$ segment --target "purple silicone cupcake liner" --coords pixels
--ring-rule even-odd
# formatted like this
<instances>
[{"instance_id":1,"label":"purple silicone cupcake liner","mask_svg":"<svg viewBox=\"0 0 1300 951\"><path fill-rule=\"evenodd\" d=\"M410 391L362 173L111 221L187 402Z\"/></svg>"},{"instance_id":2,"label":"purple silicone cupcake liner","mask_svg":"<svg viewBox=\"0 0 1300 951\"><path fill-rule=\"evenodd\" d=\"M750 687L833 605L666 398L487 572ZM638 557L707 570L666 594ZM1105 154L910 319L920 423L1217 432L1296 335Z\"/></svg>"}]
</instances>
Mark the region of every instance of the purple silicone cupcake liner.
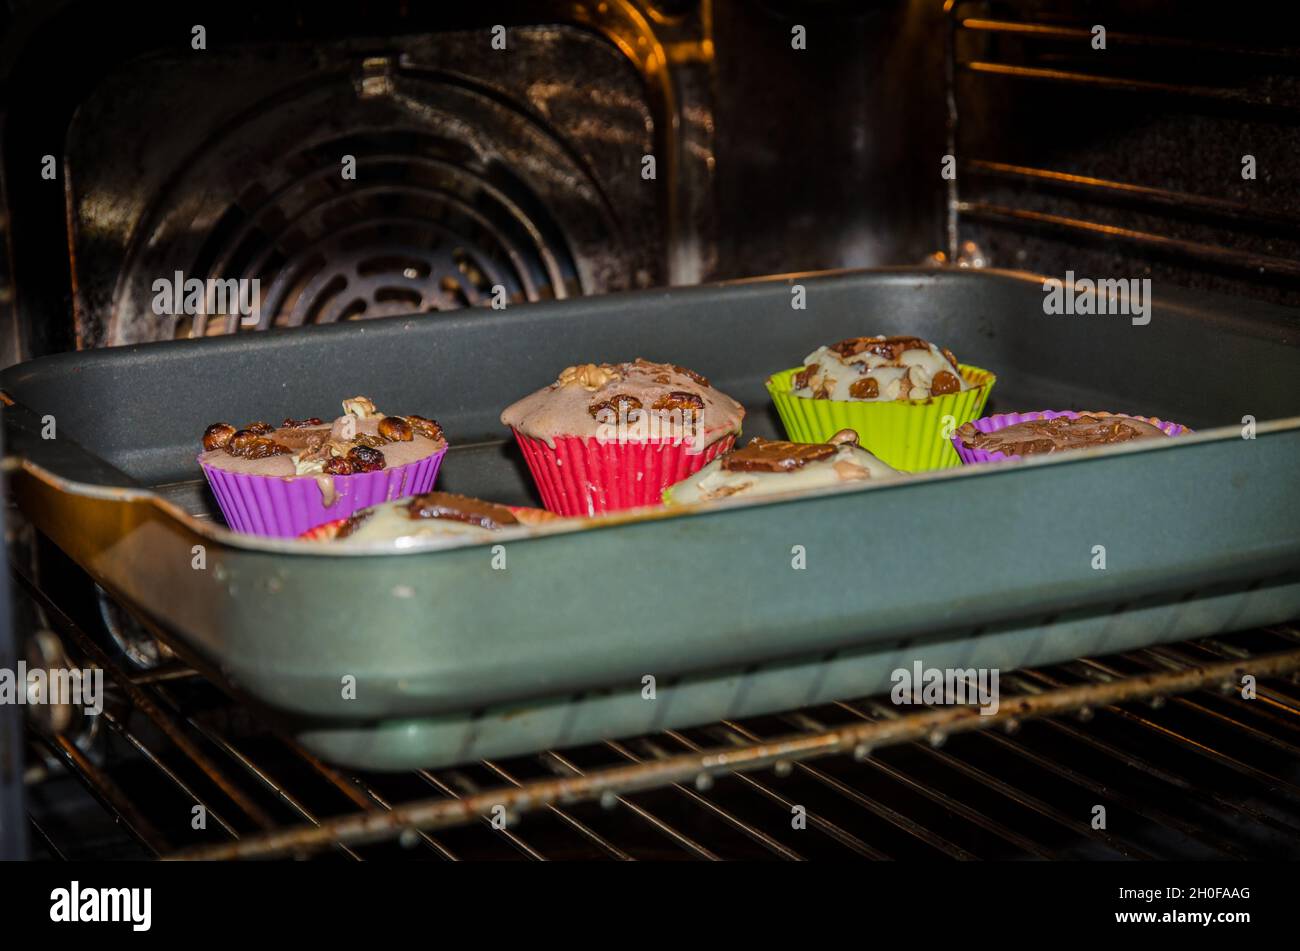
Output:
<instances>
[{"instance_id":1,"label":"purple silicone cupcake liner","mask_svg":"<svg viewBox=\"0 0 1300 951\"><path fill-rule=\"evenodd\" d=\"M1048 420L1060 417L1077 418L1086 413L1073 411L1041 411L1037 412L997 414L981 418L971 423L978 431L985 434L994 432L1018 423L1035 420ZM966 447L962 442L959 434L955 431L950 438L963 464L968 465L1022 458L1020 456ZM1191 432L1188 428L1180 424L1161 420L1153 417L1133 416L1129 414L1094 411L1085 415L1112 416L1136 419L1152 424L1172 437Z\"/></svg>"},{"instance_id":2,"label":"purple silicone cupcake liner","mask_svg":"<svg viewBox=\"0 0 1300 951\"><path fill-rule=\"evenodd\" d=\"M207 465L201 465L228 525L232 530L265 536L294 537L327 521L347 517L359 509L390 500L431 490L445 451L445 447L436 453L411 463L374 472L332 477L336 499L327 507L320 487L315 477L303 476L291 478L238 474Z\"/></svg>"}]
</instances>

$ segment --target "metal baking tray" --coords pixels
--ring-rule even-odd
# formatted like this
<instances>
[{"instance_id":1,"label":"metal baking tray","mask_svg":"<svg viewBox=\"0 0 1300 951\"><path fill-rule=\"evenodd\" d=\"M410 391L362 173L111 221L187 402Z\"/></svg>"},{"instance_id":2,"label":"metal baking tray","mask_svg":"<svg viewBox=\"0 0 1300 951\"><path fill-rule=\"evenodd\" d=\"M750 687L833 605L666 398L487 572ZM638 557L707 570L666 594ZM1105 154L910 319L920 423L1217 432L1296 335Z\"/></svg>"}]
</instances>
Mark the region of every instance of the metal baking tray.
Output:
<instances>
[{"instance_id":1,"label":"metal baking tray","mask_svg":"<svg viewBox=\"0 0 1300 951\"><path fill-rule=\"evenodd\" d=\"M279 718L283 727L324 758L363 769L432 766L783 709L885 689L899 666L1017 668L1300 616L1300 314L1274 306L1173 290L1157 295L1147 326L1120 317L1044 316L1042 278L1012 272L908 269L805 275L540 304L57 355L10 368L1 375L11 494L29 519L190 662ZM360 551L236 535L223 528L194 461L199 434L210 421L325 414L345 395L370 394L381 407L436 416L453 444L439 487L512 503L536 503L524 466L498 419L500 409L574 362L645 358L693 367L747 406L746 436L779 432L762 381L826 341L872 332L920 334L999 374L988 412L1047 408L1125 411L1175 420L1198 430L1188 437L989 467L955 469L884 484L683 512L648 511L504 535L506 570L493 569L491 544ZM791 308L794 283L805 286L806 309ZM1094 569L1096 546L1105 546L1106 568ZM802 546L807 567L794 568L793 548ZM1242 438L1245 416L1255 419L1254 438ZM52 417L57 438L41 438Z\"/></svg>"}]
</instances>

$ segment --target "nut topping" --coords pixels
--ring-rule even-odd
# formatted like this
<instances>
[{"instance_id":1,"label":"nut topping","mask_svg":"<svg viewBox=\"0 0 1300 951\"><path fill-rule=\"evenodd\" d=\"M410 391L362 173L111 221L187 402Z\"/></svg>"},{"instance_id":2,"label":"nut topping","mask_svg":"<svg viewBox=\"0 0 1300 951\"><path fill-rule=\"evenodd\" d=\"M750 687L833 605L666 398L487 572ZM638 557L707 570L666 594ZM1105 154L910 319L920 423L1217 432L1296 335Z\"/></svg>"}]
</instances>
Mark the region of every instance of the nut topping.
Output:
<instances>
[{"instance_id":1,"label":"nut topping","mask_svg":"<svg viewBox=\"0 0 1300 951\"><path fill-rule=\"evenodd\" d=\"M281 428L285 428L298 429L323 426L322 419L316 417L306 418L307 419L297 420L288 417L281 423Z\"/></svg>"},{"instance_id":2,"label":"nut topping","mask_svg":"<svg viewBox=\"0 0 1300 951\"><path fill-rule=\"evenodd\" d=\"M345 459L351 464L353 472L370 472L383 470L387 464L383 453L377 449L362 445L358 445L349 450Z\"/></svg>"},{"instance_id":3,"label":"nut topping","mask_svg":"<svg viewBox=\"0 0 1300 951\"><path fill-rule=\"evenodd\" d=\"M684 375L691 379L698 385L702 387L709 387L709 381L705 376L687 368L677 365L672 365L673 370L680 374Z\"/></svg>"},{"instance_id":4,"label":"nut topping","mask_svg":"<svg viewBox=\"0 0 1300 951\"><path fill-rule=\"evenodd\" d=\"M204 432L202 442L205 452L225 447L236 432L235 428L230 424L222 422L210 425Z\"/></svg>"},{"instance_id":5,"label":"nut topping","mask_svg":"<svg viewBox=\"0 0 1300 951\"><path fill-rule=\"evenodd\" d=\"M560 386L579 385L590 391L595 391L608 383L621 378L612 366L605 364L598 365L592 364L582 364L565 368L558 377L557 382Z\"/></svg>"},{"instance_id":6,"label":"nut topping","mask_svg":"<svg viewBox=\"0 0 1300 951\"><path fill-rule=\"evenodd\" d=\"M274 428L268 423L261 421L248 424L245 428L245 430L260 436L267 435L274 431Z\"/></svg>"},{"instance_id":7,"label":"nut topping","mask_svg":"<svg viewBox=\"0 0 1300 951\"><path fill-rule=\"evenodd\" d=\"M263 436L257 436L240 454L246 458L253 459L259 459L277 455L290 454L291 450Z\"/></svg>"},{"instance_id":8,"label":"nut topping","mask_svg":"<svg viewBox=\"0 0 1300 951\"><path fill-rule=\"evenodd\" d=\"M416 434L431 440L442 440L444 431L436 421L412 414L408 414L405 418L410 424Z\"/></svg>"},{"instance_id":9,"label":"nut topping","mask_svg":"<svg viewBox=\"0 0 1300 951\"><path fill-rule=\"evenodd\" d=\"M686 391L673 391L657 398L652 405L653 409L658 411L673 410L681 410L684 416L692 415L703 410L704 402L703 398L697 394Z\"/></svg>"},{"instance_id":10,"label":"nut topping","mask_svg":"<svg viewBox=\"0 0 1300 951\"><path fill-rule=\"evenodd\" d=\"M391 442L408 442L414 439L414 430L412 426L403 416L386 416L378 422L378 434Z\"/></svg>"},{"instance_id":11,"label":"nut topping","mask_svg":"<svg viewBox=\"0 0 1300 951\"><path fill-rule=\"evenodd\" d=\"M849 392L850 396L857 399L876 399L879 395L879 385L877 380L873 377L865 377L856 381L850 385Z\"/></svg>"},{"instance_id":12,"label":"nut topping","mask_svg":"<svg viewBox=\"0 0 1300 951\"><path fill-rule=\"evenodd\" d=\"M361 395L341 401L345 414L361 419L366 419L381 415L372 400Z\"/></svg>"},{"instance_id":13,"label":"nut topping","mask_svg":"<svg viewBox=\"0 0 1300 951\"><path fill-rule=\"evenodd\" d=\"M602 422L602 414L612 414L612 418L625 417L630 423L639 417L642 404L638 398L624 394L616 394L608 399L593 403L588 408L589 414L595 419ZM611 417L606 415L607 420L612 421Z\"/></svg>"},{"instance_id":14,"label":"nut topping","mask_svg":"<svg viewBox=\"0 0 1300 951\"><path fill-rule=\"evenodd\" d=\"M873 354L891 362L896 362L905 350L913 349L928 350L929 344L920 338L912 336L893 336L889 337L866 337L848 338L827 348L844 358L848 358L865 352Z\"/></svg>"},{"instance_id":15,"label":"nut topping","mask_svg":"<svg viewBox=\"0 0 1300 951\"><path fill-rule=\"evenodd\" d=\"M931 384L931 395L937 396L960 392L960 383L957 376L943 369L934 375Z\"/></svg>"},{"instance_id":16,"label":"nut topping","mask_svg":"<svg viewBox=\"0 0 1300 951\"><path fill-rule=\"evenodd\" d=\"M245 455L247 451L259 436L254 432L245 429L234 432L225 443L224 448L229 454L239 456Z\"/></svg>"}]
</instances>

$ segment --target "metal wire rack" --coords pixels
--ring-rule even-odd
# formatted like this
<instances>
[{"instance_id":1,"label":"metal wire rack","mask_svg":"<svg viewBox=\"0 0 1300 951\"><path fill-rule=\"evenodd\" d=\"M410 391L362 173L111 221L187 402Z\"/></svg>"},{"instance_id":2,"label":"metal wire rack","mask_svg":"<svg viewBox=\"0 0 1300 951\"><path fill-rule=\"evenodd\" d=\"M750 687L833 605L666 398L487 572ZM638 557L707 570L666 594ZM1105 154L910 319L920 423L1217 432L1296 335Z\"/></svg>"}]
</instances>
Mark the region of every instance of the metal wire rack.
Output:
<instances>
[{"instance_id":1,"label":"metal wire rack","mask_svg":"<svg viewBox=\"0 0 1300 951\"><path fill-rule=\"evenodd\" d=\"M1187 34L1188 25L1170 17L1158 29L1127 30L1108 19L1104 51L1094 47L1093 21L1057 22L1038 11L1020 12L1017 5L947 0L946 89L948 153L957 157L960 173L947 183L947 256L952 262L970 259L969 241L992 263L1054 273L1062 262L1132 263L1130 255L1177 283L1214 286L1248 294L1294 300L1300 215L1268 169L1280 154L1294 149L1300 117L1300 48ZM1133 168L1164 170L1173 187L1159 187L1130 179ZM1245 178L1240 162L1252 153L1265 170ZM1070 116L1104 116L1069 135ZM1196 149L1174 149L1171 142L1195 139ZM1178 134L1165 124L1176 115L1182 123Z\"/></svg>"},{"instance_id":2,"label":"metal wire rack","mask_svg":"<svg viewBox=\"0 0 1300 951\"><path fill-rule=\"evenodd\" d=\"M17 580L74 647L104 669L116 695L101 717L111 740L107 752L87 753L70 736L30 733L31 740L91 794L114 824L107 838L63 838L59 812L34 801L29 812L36 849L51 857L83 857L110 849L165 859L236 859L321 854L346 861L379 858L673 859L860 857L870 859L908 858L1211 857L1238 859L1295 853L1300 841L1300 628L1285 626L1004 675L1000 710L989 717L968 706L905 711L880 697L495 762L399 774L349 774L322 762L183 667L132 672L105 651L21 571ZM1242 677L1257 678L1254 699L1242 697ZM1095 823L1097 805L1108 812L1104 828Z\"/></svg>"}]
</instances>

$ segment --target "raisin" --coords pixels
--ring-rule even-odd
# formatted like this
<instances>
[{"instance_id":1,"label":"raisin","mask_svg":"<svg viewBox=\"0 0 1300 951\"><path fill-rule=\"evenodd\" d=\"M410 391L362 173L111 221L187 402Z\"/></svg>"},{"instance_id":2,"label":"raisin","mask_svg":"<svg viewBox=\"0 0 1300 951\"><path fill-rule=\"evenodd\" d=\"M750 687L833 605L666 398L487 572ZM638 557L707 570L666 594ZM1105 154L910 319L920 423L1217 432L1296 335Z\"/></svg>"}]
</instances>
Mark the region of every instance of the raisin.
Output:
<instances>
[{"instance_id":1,"label":"raisin","mask_svg":"<svg viewBox=\"0 0 1300 951\"><path fill-rule=\"evenodd\" d=\"M383 453L377 449L359 445L348 451L347 458L355 472L370 472L384 470L386 463Z\"/></svg>"},{"instance_id":2,"label":"raisin","mask_svg":"<svg viewBox=\"0 0 1300 951\"><path fill-rule=\"evenodd\" d=\"M417 435L433 440L439 440L443 438L443 431L439 424L435 421L421 416L408 414L405 418L410 424Z\"/></svg>"},{"instance_id":3,"label":"raisin","mask_svg":"<svg viewBox=\"0 0 1300 951\"><path fill-rule=\"evenodd\" d=\"M261 459L276 455L288 454L293 451L263 436L255 438L243 453L245 458L254 459Z\"/></svg>"},{"instance_id":4,"label":"raisin","mask_svg":"<svg viewBox=\"0 0 1300 951\"><path fill-rule=\"evenodd\" d=\"M960 392L960 382L956 376L946 370L938 372L933 378L931 385L931 394L937 396Z\"/></svg>"},{"instance_id":5,"label":"raisin","mask_svg":"<svg viewBox=\"0 0 1300 951\"><path fill-rule=\"evenodd\" d=\"M258 421L248 424L245 428L245 430L259 436L267 435L272 432L274 428L268 423L262 421Z\"/></svg>"},{"instance_id":6,"label":"raisin","mask_svg":"<svg viewBox=\"0 0 1300 951\"><path fill-rule=\"evenodd\" d=\"M684 413L692 413L700 411L704 408L704 401L701 396L687 391L673 391L657 398L653 404L653 410L680 410Z\"/></svg>"},{"instance_id":7,"label":"raisin","mask_svg":"<svg viewBox=\"0 0 1300 951\"><path fill-rule=\"evenodd\" d=\"M635 397L624 394L616 394L608 399L591 404L588 408L589 414L598 421L601 417L601 413L608 411L616 417L626 415L629 422L639 417L642 404L640 400Z\"/></svg>"},{"instance_id":8,"label":"raisin","mask_svg":"<svg viewBox=\"0 0 1300 951\"><path fill-rule=\"evenodd\" d=\"M205 450L210 451L225 447L236 432L235 428L230 424L222 422L210 425L203 434L202 443Z\"/></svg>"},{"instance_id":9,"label":"raisin","mask_svg":"<svg viewBox=\"0 0 1300 951\"><path fill-rule=\"evenodd\" d=\"M287 418L281 423L281 428L288 428L297 429L306 428L323 425L321 418L312 417L307 419L296 420L292 418Z\"/></svg>"},{"instance_id":10,"label":"raisin","mask_svg":"<svg viewBox=\"0 0 1300 951\"><path fill-rule=\"evenodd\" d=\"M849 391L850 396L857 399L876 399L879 395L879 389L878 382L875 378L867 377L858 380L851 384Z\"/></svg>"},{"instance_id":11,"label":"raisin","mask_svg":"<svg viewBox=\"0 0 1300 951\"><path fill-rule=\"evenodd\" d=\"M341 457L331 457L324 465L323 472L333 475L351 475L354 471L353 467L349 460Z\"/></svg>"}]
</instances>

